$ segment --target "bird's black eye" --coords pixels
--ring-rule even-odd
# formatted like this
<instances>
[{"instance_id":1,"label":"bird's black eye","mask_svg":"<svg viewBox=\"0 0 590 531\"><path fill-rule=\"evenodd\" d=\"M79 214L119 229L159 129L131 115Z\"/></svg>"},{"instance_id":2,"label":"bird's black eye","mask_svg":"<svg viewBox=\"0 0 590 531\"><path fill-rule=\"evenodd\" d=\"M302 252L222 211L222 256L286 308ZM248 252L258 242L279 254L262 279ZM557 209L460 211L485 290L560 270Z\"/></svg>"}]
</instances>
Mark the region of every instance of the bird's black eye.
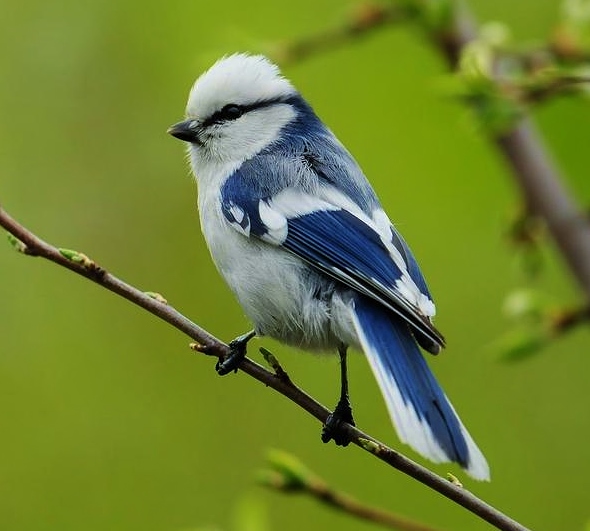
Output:
<instances>
[{"instance_id":1,"label":"bird's black eye","mask_svg":"<svg viewBox=\"0 0 590 531\"><path fill-rule=\"evenodd\" d=\"M219 119L224 120L234 120L240 117L244 112L242 107L238 105L234 104L226 104L219 112L218 110L218 115Z\"/></svg>"}]
</instances>

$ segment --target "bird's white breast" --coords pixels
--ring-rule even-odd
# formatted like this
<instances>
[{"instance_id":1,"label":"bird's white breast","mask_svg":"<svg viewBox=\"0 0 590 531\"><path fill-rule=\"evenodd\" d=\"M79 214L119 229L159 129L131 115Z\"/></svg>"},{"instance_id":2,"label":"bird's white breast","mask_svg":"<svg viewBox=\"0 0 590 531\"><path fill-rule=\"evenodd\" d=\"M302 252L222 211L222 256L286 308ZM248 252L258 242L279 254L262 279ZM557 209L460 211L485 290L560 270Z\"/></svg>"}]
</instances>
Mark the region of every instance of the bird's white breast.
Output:
<instances>
[{"instance_id":1,"label":"bird's white breast","mask_svg":"<svg viewBox=\"0 0 590 531\"><path fill-rule=\"evenodd\" d=\"M331 318L332 299L318 298L316 292L317 284L301 280L309 273L309 268L299 258L283 249L253 237L249 238L232 227L221 211L220 191L223 180L220 175L230 175L236 168L230 164L219 165L201 164L197 161L193 168L198 176L198 204L202 231L217 269L235 294L247 315L255 325L258 333L276 338L284 342L306 348L323 350L333 348L344 339L336 336Z\"/></svg>"}]
</instances>

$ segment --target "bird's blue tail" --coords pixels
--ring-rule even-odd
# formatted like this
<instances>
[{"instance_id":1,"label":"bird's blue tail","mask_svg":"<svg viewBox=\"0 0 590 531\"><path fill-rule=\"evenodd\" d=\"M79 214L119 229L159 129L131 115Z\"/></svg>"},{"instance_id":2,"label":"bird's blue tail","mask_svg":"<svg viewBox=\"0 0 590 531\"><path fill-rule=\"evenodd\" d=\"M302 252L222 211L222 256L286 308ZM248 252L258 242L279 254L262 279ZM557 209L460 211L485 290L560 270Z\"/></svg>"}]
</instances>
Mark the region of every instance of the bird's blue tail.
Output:
<instances>
[{"instance_id":1,"label":"bird's blue tail","mask_svg":"<svg viewBox=\"0 0 590 531\"><path fill-rule=\"evenodd\" d=\"M489 467L483 455L461 422L452 406L431 372L406 323L398 320L376 303L360 295L355 302L353 314L354 325L360 342L378 382L394 425L401 440L434 462L458 462L474 479L489 480Z\"/></svg>"}]
</instances>

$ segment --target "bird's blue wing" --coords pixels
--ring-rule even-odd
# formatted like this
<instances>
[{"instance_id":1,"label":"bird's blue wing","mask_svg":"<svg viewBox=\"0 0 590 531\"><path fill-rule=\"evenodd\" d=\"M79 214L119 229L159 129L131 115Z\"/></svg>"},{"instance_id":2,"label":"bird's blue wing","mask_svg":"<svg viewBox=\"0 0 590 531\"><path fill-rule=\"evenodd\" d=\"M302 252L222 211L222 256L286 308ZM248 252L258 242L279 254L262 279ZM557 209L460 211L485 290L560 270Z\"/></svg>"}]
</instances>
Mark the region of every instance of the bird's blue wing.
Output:
<instances>
[{"instance_id":1,"label":"bird's blue wing","mask_svg":"<svg viewBox=\"0 0 590 531\"><path fill-rule=\"evenodd\" d=\"M420 290L410 277L408 271L396 264L380 236L371 226L345 209L319 211L288 219L288 232L282 246L307 261L317 268L360 292L376 300L406 320L416 329L436 343L443 345L443 339L430 322L430 308L434 308L428 296Z\"/></svg>"},{"instance_id":2,"label":"bird's blue wing","mask_svg":"<svg viewBox=\"0 0 590 531\"><path fill-rule=\"evenodd\" d=\"M403 238L395 228L392 225L390 229L392 235L391 242L401 254L407 266L408 273L421 292L426 295L430 299L432 299L426 282L414 256Z\"/></svg>"},{"instance_id":3,"label":"bird's blue wing","mask_svg":"<svg viewBox=\"0 0 590 531\"><path fill-rule=\"evenodd\" d=\"M444 339L432 324L430 318L434 313L434 307L415 261L402 239L393 232L387 234L369 217L346 198L341 192L326 185L311 194L297 188L287 188L269 197L263 197L250 187L245 187L229 181L222 189L222 211L228 222L237 230L248 236L254 236L292 252L321 272L334 278L353 289L377 301L407 321L419 337L429 338L424 344L444 346ZM233 178L242 180L244 176L234 174Z\"/></svg>"}]
</instances>

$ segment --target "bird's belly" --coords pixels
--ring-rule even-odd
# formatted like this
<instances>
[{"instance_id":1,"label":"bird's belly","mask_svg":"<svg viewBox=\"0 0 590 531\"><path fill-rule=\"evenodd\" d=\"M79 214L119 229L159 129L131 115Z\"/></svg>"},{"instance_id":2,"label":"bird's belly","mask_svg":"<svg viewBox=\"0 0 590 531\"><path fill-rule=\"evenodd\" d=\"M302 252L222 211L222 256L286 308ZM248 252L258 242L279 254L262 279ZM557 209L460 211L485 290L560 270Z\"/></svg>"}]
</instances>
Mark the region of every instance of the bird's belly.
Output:
<instances>
[{"instance_id":1,"label":"bird's belly","mask_svg":"<svg viewBox=\"0 0 590 531\"><path fill-rule=\"evenodd\" d=\"M333 349L344 340L338 332L339 324L333 322L333 309L336 290L333 282L310 270L308 265L287 251L256 239L244 236L228 225L220 212L212 217L201 215L202 230L217 268L235 294L248 317L253 321L258 334L270 336L288 344L312 350L322 350Z\"/></svg>"}]
</instances>

